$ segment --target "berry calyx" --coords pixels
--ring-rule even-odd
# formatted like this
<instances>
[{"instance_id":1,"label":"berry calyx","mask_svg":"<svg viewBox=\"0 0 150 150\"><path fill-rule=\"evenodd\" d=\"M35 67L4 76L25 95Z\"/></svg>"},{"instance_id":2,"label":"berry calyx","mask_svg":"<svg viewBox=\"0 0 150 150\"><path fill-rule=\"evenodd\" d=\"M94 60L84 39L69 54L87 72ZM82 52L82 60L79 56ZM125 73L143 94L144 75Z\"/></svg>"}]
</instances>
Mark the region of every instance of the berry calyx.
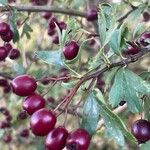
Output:
<instances>
[{"instance_id":1,"label":"berry calyx","mask_svg":"<svg viewBox=\"0 0 150 150\"><path fill-rule=\"evenodd\" d=\"M34 113L33 114L31 117L30 123L31 129L34 135L35 134L37 136L44 136L48 134L54 127L56 122L56 117L53 112L45 108L41 109L37 111Z\"/></svg>"},{"instance_id":2,"label":"berry calyx","mask_svg":"<svg viewBox=\"0 0 150 150\"><path fill-rule=\"evenodd\" d=\"M18 49L12 49L9 54L9 58L13 60L18 58L20 55L20 53Z\"/></svg>"},{"instance_id":3,"label":"berry calyx","mask_svg":"<svg viewBox=\"0 0 150 150\"><path fill-rule=\"evenodd\" d=\"M68 131L63 127L58 127L56 128L49 132L49 133L46 138L45 142L45 146L47 150L61 150L65 147L66 141L68 135Z\"/></svg>"},{"instance_id":4,"label":"berry calyx","mask_svg":"<svg viewBox=\"0 0 150 150\"><path fill-rule=\"evenodd\" d=\"M45 99L43 97L36 93L33 93L33 94L25 98L25 100L23 102L23 109L30 115L31 115L38 110L45 107Z\"/></svg>"},{"instance_id":5,"label":"berry calyx","mask_svg":"<svg viewBox=\"0 0 150 150\"><path fill-rule=\"evenodd\" d=\"M68 60L72 60L73 59L78 55L79 47L78 43L76 41L72 41L68 43L67 43L64 48L63 51L63 53L66 59Z\"/></svg>"},{"instance_id":6,"label":"berry calyx","mask_svg":"<svg viewBox=\"0 0 150 150\"><path fill-rule=\"evenodd\" d=\"M1 37L4 42L10 42L13 38L14 34L13 33L10 29L6 35L2 35Z\"/></svg>"},{"instance_id":7,"label":"berry calyx","mask_svg":"<svg viewBox=\"0 0 150 150\"><path fill-rule=\"evenodd\" d=\"M4 61L8 54L6 48L4 47L0 47L0 61Z\"/></svg>"},{"instance_id":8,"label":"berry calyx","mask_svg":"<svg viewBox=\"0 0 150 150\"><path fill-rule=\"evenodd\" d=\"M82 129L78 129L74 131L73 131L69 134L66 142L66 146L67 150L72 150L74 149L77 150L75 149L80 150L88 150L89 144L90 146L90 141L91 139L89 134L86 130Z\"/></svg>"},{"instance_id":9,"label":"berry calyx","mask_svg":"<svg viewBox=\"0 0 150 150\"><path fill-rule=\"evenodd\" d=\"M150 32L146 32L142 34L139 40L140 40L141 45L146 46L150 45L150 42L147 41L150 40Z\"/></svg>"},{"instance_id":10,"label":"berry calyx","mask_svg":"<svg viewBox=\"0 0 150 150\"><path fill-rule=\"evenodd\" d=\"M28 75L22 75L18 76L12 80L11 85L12 88L14 93L17 95L22 96L28 96L32 94L36 89L37 88L37 84L35 80L35 79Z\"/></svg>"},{"instance_id":11,"label":"berry calyx","mask_svg":"<svg viewBox=\"0 0 150 150\"><path fill-rule=\"evenodd\" d=\"M0 25L0 36L4 36L9 32L10 28L8 24L4 22L1 22Z\"/></svg>"},{"instance_id":12,"label":"berry calyx","mask_svg":"<svg viewBox=\"0 0 150 150\"><path fill-rule=\"evenodd\" d=\"M86 13L86 17L88 21L93 21L97 20L98 16L97 13L97 9L95 8L91 8L89 9L88 9Z\"/></svg>"},{"instance_id":13,"label":"berry calyx","mask_svg":"<svg viewBox=\"0 0 150 150\"><path fill-rule=\"evenodd\" d=\"M150 122L146 121L148 120L144 120L140 119L142 120L137 120L132 126L131 131L132 133L138 141L139 143L143 143L149 140L150 140Z\"/></svg>"}]
</instances>

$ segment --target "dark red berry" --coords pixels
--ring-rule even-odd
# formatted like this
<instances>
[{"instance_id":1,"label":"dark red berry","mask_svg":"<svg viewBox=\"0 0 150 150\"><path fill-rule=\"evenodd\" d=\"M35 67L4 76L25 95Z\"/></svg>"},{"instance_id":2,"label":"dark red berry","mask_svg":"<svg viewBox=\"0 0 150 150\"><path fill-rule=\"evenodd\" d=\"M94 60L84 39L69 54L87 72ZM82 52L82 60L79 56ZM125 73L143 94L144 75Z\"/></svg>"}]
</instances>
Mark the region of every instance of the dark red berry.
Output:
<instances>
[{"instance_id":1,"label":"dark red berry","mask_svg":"<svg viewBox=\"0 0 150 150\"><path fill-rule=\"evenodd\" d=\"M13 47L12 46L10 43L5 43L4 46L7 51L7 53L9 53Z\"/></svg>"},{"instance_id":2,"label":"dark red berry","mask_svg":"<svg viewBox=\"0 0 150 150\"><path fill-rule=\"evenodd\" d=\"M5 143L10 143L12 140L12 136L10 135L4 135L3 140Z\"/></svg>"},{"instance_id":3,"label":"dark red berry","mask_svg":"<svg viewBox=\"0 0 150 150\"><path fill-rule=\"evenodd\" d=\"M33 93L33 94L25 98L25 100L23 102L23 109L30 115L31 115L38 110L45 107L45 99L43 97L36 93Z\"/></svg>"},{"instance_id":4,"label":"dark red berry","mask_svg":"<svg viewBox=\"0 0 150 150\"><path fill-rule=\"evenodd\" d=\"M0 47L0 61L4 61L8 54L6 48L4 47Z\"/></svg>"},{"instance_id":5,"label":"dark red berry","mask_svg":"<svg viewBox=\"0 0 150 150\"><path fill-rule=\"evenodd\" d=\"M88 21L93 21L97 20L98 16L97 13L97 9L95 8L90 8L92 9L88 9L86 13L86 17Z\"/></svg>"},{"instance_id":6,"label":"dark red berry","mask_svg":"<svg viewBox=\"0 0 150 150\"><path fill-rule=\"evenodd\" d=\"M56 26L55 23L58 24L57 21L57 19L53 17L53 19L52 17L50 21L49 22L49 28L53 30L53 28L54 30Z\"/></svg>"},{"instance_id":7,"label":"dark red berry","mask_svg":"<svg viewBox=\"0 0 150 150\"><path fill-rule=\"evenodd\" d=\"M6 107L2 112L3 115L8 116L10 115L10 113L8 109Z\"/></svg>"},{"instance_id":8,"label":"dark red berry","mask_svg":"<svg viewBox=\"0 0 150 150\"><path fill-rule=\"evenodd\" d=\"M1 22L0 25L0 35L3 36L4 36L9 32L10 28L8 24L4 22Z\"/></svg>"},{"instance_id":9,"label":"dark red berry","mask_svg":"<svg viewBox=\"0 0 150 150\"><path fill-rule=\"evenodd\" d=\"M27 118L28 116L27 112L25 111L23 111L19 113L17 118L23 120Z\"/></svg>"},{"instance_id":10,"label":"dark red berry","mask_svg":"<svg viewBox=\"0 0 150 150\"><path fill-rule=\"evenodd\" d=\"M59 37L58 36L54 36L52 40L53 43L55 44L59 44Z\"/></svg>"},{"instance_id":11,"label":"dark red berry","mask_svg":"<svg viewBox=\"0 0 150 150\"><path fill-rule=\"evenodd\" d=\"M8 83L3 89L4 94L5 93L9 93L11 91L11 87Z\"/></svg>"},{"instance_id":12,"label":"dark red berry","mask_svg":"<svg viewBox=\"0 0 150 150\"><path fill-rule=\"evenodd\" d=\"M6 117L6 121L9 122L12 120L12 116L10 115Z\"/></svg>"},{"instance_id":13,"label":"dark red berry","mask_svg":"<svg viewBox=\"0 0 150 150\"><path fill-rule=\"evenodd\" d=\"M0 79L0 86L4 87L7 86L8 83L6 79Z\"/></svg>"},{"instance_id":14,"label":"dark red berry","mask_svg":"<svg viewBox=\"0 0 150 150\"><path fill-rule=\"evenodd\" d=\"M23 129L22 131L21 129L20 135L21 137L26 138L29 136L29 130L27 129Z\"/></svg>"},{"instance_id":15,"label":"dark red berry","mask_svg":"<svg viewBox=\"0 0 150 150\"><path fill-rule=\"evenodd\" d=\"M50 82L49 78L48 80L47 77L46 77L40 82L44 85L48 85Z\"/></svg>"},{"instance_id":16,"label":"dark red berry","mask_svg":"<svg viewBox=\"0 0 150 150\"><path fill-rule=\"evenodd\" d=\"M8 3L15 3L17 1L15 0L8 0Z\"/></svg>"},{"instance_id":17,"label":"dark red berry","mask_svg":"<svg viewBox=\"0 0 150 150\"><path fill-rule=\"evenodd\" d=\"M58 23L58 25L61 31L66 29L67 26L65 22L62 21Z\"/></svg>"},{"instance_id":18,"label":"dark red berry","mask_svg":"<svg viewBox=\"0 0 150 150\"><path fill-rule=\"evenodd\" d=\"M150 19L150 13L146 11L143 13L143 16L144 22L148 22Z\"/></svg>"},{"instance_id":19,"label":"dark red berry","mask_svg":"<svg viewBox=\"0 0 150 150\"><path fill-rule=\"evenodd\" d=\"M141 45L146 46L150 45L150 41L148 43L148 40L150 40L150 36L150 32L146 32L142 34L140 38L140 41Z\"/></svg>"},{"instance_id":20,"label":"dark red berry","mask_svg":"<svg viewBox=\"0 0 150 150\"><path fill-rule=\"evenodd\" d=\"M10 29L7 34L2 36L1 37L4 42L10 42L13 38L13 33Z\"/></svg>"},{"instance_id":21,"label":"dark red berry","mask_svg":"<svg viewBox=\"0 0 150 150\"><path fill-rule=\"evenodd\" d=\"M47 98L47 101L50 103L54 103L55 101L55 99L54 98L50 96L50 97Z\"/></svg>"},{"instance_id":22,"label":"dark red berry","mask_svg":"<svg viewBox=\"0 0 150 150\"><path fill-rule=\"evenodd\" d=\"M55 29L48 28L48 34L49 36L53 36L56 32Z\"/></svg>"},{"instance_id":23,"label":"dark red berry","mask_svg":"<svg viewBox=\"0 0 150 150\"><path fill-rule=\"evenodd\" d=\"M140 52L139 51L137 48L136 48L129 46L127 50L125 52L126 55L134 55Z\"/></svg>"},{"instance_id":24,"label":"dark red berry","mask_svg":"<svg viewBox=\"0 0 150 150\"><path fill-rule=\"evenodd\" d=\"M49 20L52 16L52 12L43 12L42 15L42 17L46 19L47 20Z\"/></svg>"},{"instance_id":25,"label":"dark red berry","mask_svg":"<svg viewBox=\"0 0 150 150\"><path fill-rule=\"evenodd\" d=\"M67 60L71 60L75 58L78 54L79 48L79 46L76 41L72 41L68 43L67 43L64 48L63 51L63 53L65 57Z\"/></svg>"},{"instance_id":26,"label":"dark red berry","mask_svg":"<svg viewBox=\"0 0 150 150\"><path fill-rule=\"evenodd\" d=\"M51 111L47 109L43 108L44 109L41 109L35 112L31 117L30 123L31 129L34 134L38 136L44 136L48 134L54 127L56 122L56 118L52 111Z\"/></svg>"},{"instance_id":27,"label":"dark red berry","mask_svg":"<svg viewBox=\"0 0 150 150\"><path fill-rule=\"evenodd\" d=\"M9 54L9 58L13 60L18 58L20 55L20 53L18 49L12 49Z\"/></svg>"},{"instance_id":28,"label":"dark red berry","mask_svg":"<svg viewBox=\"0 0 150 150\"><path fill-rule=\"evenodd\" d=\"M65 147L66 141L68 135L68 131L63 127L59 127L57 128L56 128L49 132L49 133L46 138L45 143L46 150L61 150Z\"/></svg>"},{"instance_id":29,"label":"dark red berry","mask_svg":"<svg viewBox=\"0 0 150 150\"><path fill-rule=\"evenodd\" d=\"M104 90L105 82L100 78L98 78L96 83L96 87L100 90L103 91Z\"/></svg>"},{"instance_id":30,"label":"dark red berry","mask_svg":"<svg viewBox=\"0 0 150 150\"><path fill-rule=\"evenodd\" d=\"M132 133L138 141L139 143L143 143L149 140L150 140L150 122L146 121L148 120L144 120L140 119L142 120L137 120L132 126L131 131Z\"/></svg>"},{"instance_id":31,"label":"dark red berry","mask_svg":"<svg viewBox=\"0 0 150 150\"><path fill-rule=\"evenodd\" d=\"M46 5L48 2L48 0L31 0L29 1L33 4L31 5Z\"/></svg>"},{"instance_id":32,"label":"dark red berry","mask_svg":"<svg viewBox=\"0 0 150 150\"><path fill-rule=\"evenodd\" d=\"M18 76L12 80L11 85L12 88L14 93L17 95L22 96L28 96L32 94L36 89L37 88L37 84L34 78L28 75L21 75L19 76Z\"/></svg>"},{"instance_id":33,"label":"dark red berry","mask_svg":"<svg viewBox=\"0 0 150 150\"><path fill-rule=\"evenodd\" d=\"M78 129L74 131L73 131L69 134L66 142L66 146L67 150L88 150L89 144L90 146L90 141L91 139L89 134L86 130L82 129Z\"/></svg>"},{"instance_id":34,"label":"dark red berry","mask_svg":"<svg viewBox=\"0 0 150 150\"><path fill-rule=\"evenodd\" d=\"M11 125L10 122L6 121L2 121L1 123L0 121L0 127L1 129L10 128Z\"/></svg>"}]
</instances>

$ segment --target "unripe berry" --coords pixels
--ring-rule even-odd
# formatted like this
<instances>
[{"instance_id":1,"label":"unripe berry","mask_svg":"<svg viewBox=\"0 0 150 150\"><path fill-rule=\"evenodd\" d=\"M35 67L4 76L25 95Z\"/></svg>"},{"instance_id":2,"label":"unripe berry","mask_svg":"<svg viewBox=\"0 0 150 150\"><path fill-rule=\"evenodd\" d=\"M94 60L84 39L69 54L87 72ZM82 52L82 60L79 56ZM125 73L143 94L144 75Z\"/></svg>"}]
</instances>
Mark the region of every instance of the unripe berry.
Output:
<instances>
[{"instance_id":1,"label":"unripe berry","mask_svg":"<svg viewBox=\"0 0 150 150\"><path fill-rule=\"evenodd\" d=\"M14 93L17 95L22 96L28 96L32 94L36 89L37 88L37 84L35 80L35 79L28 75L22 75L18 76L12 80L11 85L12 88Z\"/></svg>"},{"instance_id":2,"label":"unripe berry","mask_svg":"<svg viewBox=\"0 0 150 150\"><path fill-rule=\"evenodd\" d=\"M31 115L38 110L45 107L45 99L43 97L36 93L33 93L33 94L25 98L25 100L23 102L23 109L27 112L28 112L29 115Z\"/></svg>"},{"instance_id":3,"label":"unripe berry","mask_svg":"<svg viewBox=\"0 0 150 150\"><path fill-rule=\"evenodd\" d=\"M31 129L34 135L35 134L37 136L44 136L48 134L54 127L56 122L56 117L53 113L53 112L47 109L43 108L44 109L41 109L37 111L34 113L33 114L31 117L30 123Z\"/></svg>"},{"instance_id":4,"label":"unripe berry","mask_svg":"<svg viewBox=\"0 0 150 150\"><path fill-rule=\"evenodd\" d=\"M72 41L68 43L67 43L64 48L63 51L63 53L65 57L67 60L71 60L75 58L78 54L79 48L79 46L76 41Z\"/></svg>"}]
</instances>

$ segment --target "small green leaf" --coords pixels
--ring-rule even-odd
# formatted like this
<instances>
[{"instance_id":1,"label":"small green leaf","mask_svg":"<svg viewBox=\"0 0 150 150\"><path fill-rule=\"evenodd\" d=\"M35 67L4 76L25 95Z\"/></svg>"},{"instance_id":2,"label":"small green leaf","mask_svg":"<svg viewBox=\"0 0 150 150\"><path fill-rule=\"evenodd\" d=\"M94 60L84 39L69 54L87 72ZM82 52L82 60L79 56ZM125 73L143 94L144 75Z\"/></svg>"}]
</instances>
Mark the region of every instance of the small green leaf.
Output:
<instances>
[{"instance_id":1,"label":"small green leaf","mask_svg":"<svg viewBox=\"0 0 150 150\"><path fill-rule=\"evenodd\" d=\"M63 67L64 65L64 63L61 56L61 51L45 51L41 50L43 51L36 51L35 54L38 58L49 64L53 65L57 67Z\"/></svg>"},{"instance_id":2,"label":"small green leaf","mask_svg":"<svg viewBox=\"0 0 150 150\"><path fill-rule=\"evenodd\" d=\"M99 103L100 113L100 115L103 117L107 131L106 130L107 136L108 136L116 141L119 145L123 146L124 144L124 136L128 139L132 141L133 142L135 142L135 139L131 133L129 133L126 127L120 118L116 115L107 107L106 106L106 105L99 100L96 101Z\"/></svg>"},{"instance_id":3,"label":"small green leaf","mask_svg":"<svg viewBox=\"0 0 150 150\"><path fill-rule=\"evenodd\" d=\"M109 94L109 102L113 105L111 106L115 107L123 100L127 101L128 107L133 113L141 112L142 110L141 100L140 98L142 95L150 93L150 83L149 83L145 81L137 75L127 69L123 68L120 68L116 74L115 79Z\"/></svg>"},{"instance_id":4,"label":"small green leaf","mask_svg":"<svg viewBox=\"0 0 150 150\"><path fill-rule=\"evenodd\" d=\"M16 74L17 75L21 75L25 73L25 69L22 64L14 63L13 64L13 69Z\"/></svg>"},{"instance_id":5,"label":"small green leaf","mask_svg":"<svg viewBox=\"0 0 150 150\"><path fill-rule=\"evenodd\" d=\"M83 107L83 117L81 125L81 127L85 129L92 135L94 134L96 129L99 118L99 108L96 98L95 100L95 95L94 97L93 93L90 93L87 98Z\"/></svg>"},{"instance_id":6,"label":"small green leaf","mask_svg":"<svg viewBox=\"0 0 150 150\"><path fill-rule=\"evenodd\" d=\"M34 31L32 29L26 22L23 27L22 34L21 32L21 36L22 38L25 34L27 38L28 39L32 38L30 37L30 33Z\"/></svg>"}]
</instances>

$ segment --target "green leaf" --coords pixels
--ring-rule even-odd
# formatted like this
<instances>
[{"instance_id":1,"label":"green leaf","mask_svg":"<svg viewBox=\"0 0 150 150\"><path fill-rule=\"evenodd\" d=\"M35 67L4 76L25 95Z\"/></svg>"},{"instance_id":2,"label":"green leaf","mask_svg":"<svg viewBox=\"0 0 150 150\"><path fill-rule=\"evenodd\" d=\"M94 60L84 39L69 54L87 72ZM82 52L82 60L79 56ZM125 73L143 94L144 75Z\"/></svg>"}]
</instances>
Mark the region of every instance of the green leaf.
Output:
<instances>
[{"instance_id":1,"label":"green leaf","mask_svg":"<svg viewBox=\"0 0 150 150\"><path fill-rule=\"evenodd\" d=\"M18 21L16 21L17 15L17 11L18 10L15 9L11 10L11 15L9 15L8 20L8 22L12 31L13 31L13 36L14 34L13 38L13 42L15 43L19 41L19 31L18 31L16 22Z\"/></svg>"},{"instance_id":2,"label":"green leaf","mask_svg":"<svg viewBox=\"0 0 150 150\"><path fill-rule=\"evenodd\" d=\"M145 71L143 72L139 75L139 76L144 79L149 79L150 77L150 71Z\"/></svg>"},{"instance_id":3,"label":"green leaf","mask_svg":"<svg viewBox=\"0 0 150 150\"><path fill-rule=\"evenodd\" d=\"M104 12L101 6L100 5L100 10L98 16L98 27L99 31L100 39L101 46L103 46L106 38L106 29L107 31L106 24L106 19L104 13Z\"/></svg>"},{"instance_id":4,"label":"green leaf","mask_svg":"<svg viewBox=\"0 0 150 150\"><path fill-rule=\"evenodd\" d=\"M12 67L14 71L16 74L16 75L20 75L25 74L25 69L22 64L15 63L14 62Z\"/></svg>"},{"instance_id":5,"label":"green leaf","mask_svg":"<svg viewBox=\"0 0 150 150\"><path fill-rule=\"evenodd\" d=\"M123 146L124 144L124 136L128 139L132 141L133 142L135 142L135 139L131 133L129 133L126 127L120 118L115 114L107 107L106 106L106 105L99 100L96 101L99 103L100 113L100 115L103 117L107 131L105 132L107 132L107 136L108 136L116 141L119 145Z\"/></svg>"},{"instance_id":6,"label":"green leaf","mask_svg":"<svg viewBox=\"0 0 150 150\"><path fill-rule=\"evenodd\" d=\"M150 121L150 96L148 94L146 97L145 95L144 102L144 118Z\"/></svg>"},{"instance_id":7,"label":"green leaf","mask_svg":"<svg viewBox=\"0 0 150 150\"><path fill-rule=\"evenodd\" d=\"M21 36L22 38L25 34L27 38L28 39L32 38L30 37L30 33L34 31L32 29L26 22L23 27L22 34L21 32Z\"/></svg>"},{"instance_id":8,"label":"green leaf","mask_svg":"<svg viewBox=\"0 0 150 150\"><path fill-rule=\"evenodd\" d=\"M9 2L6 0L0 0L0 4L5 5Z\"/></svg>"},{"instance_id":9,"label":"green leaf","mask_svg":"<svg viewBox=\"0 0 150 150\"><path fill-rule=\"evenodd\" d=\"M123 68L120 68L116 74L115 79L109 94L109 102L113 105L111 106L115 107L123 100L127 101L128 106L129 110L133 112L134 113L141 112L142 110L141 100L140 98L142 95L150 93L150 85L149 83L145 81L137 75L127 69Z\"/></svg>"},{"instance_id":10,"label":"green leaf","mask_svg":"<svg viewBox=\"0 0 150 150\"><path fill-rule=\"evenodd\" d=\"M140 146L140 150L149 150L150 146L150 141L145 143Z\"/></svg>"},{"instance_id":11,"label":"green leaf","mask_svg":"<svg viewBox=\"0 0 150 150\"><path fill-rule=\"evenodd\" d=\"M99 108L96 98L95 100L95 95L94 97L93 93L90 93L87 98L84 104L83 109L83 117L81 125L81 127L85 129L92 135L94 134L96 129L99 118Z\"/></svg>"},{"instance_id":12,"label":"green leaf","mask_svg":"<svg viewBox=\"0 0 150 150\"><path fill-rule=\"evenodd\" d=\"M38 58L42 60L46 63L53 65L57 67L64 67L64 63L61 56L61 51L45 51L41 50L43 51L36 51L35 54Z\"/></svg>"},{"instance_id":13,"label":"green leaf","mask_svg":"<svg viewBox=\"0 0 150 150\"><path fill-rule=\"evenodd\" d=\"M73 87L74 87L74 85L79 81L73 81L69 82L66 82L68 83L63 82L62 81L61 86L67 89L69 89Z\"/></svg>"}]
</instances>

